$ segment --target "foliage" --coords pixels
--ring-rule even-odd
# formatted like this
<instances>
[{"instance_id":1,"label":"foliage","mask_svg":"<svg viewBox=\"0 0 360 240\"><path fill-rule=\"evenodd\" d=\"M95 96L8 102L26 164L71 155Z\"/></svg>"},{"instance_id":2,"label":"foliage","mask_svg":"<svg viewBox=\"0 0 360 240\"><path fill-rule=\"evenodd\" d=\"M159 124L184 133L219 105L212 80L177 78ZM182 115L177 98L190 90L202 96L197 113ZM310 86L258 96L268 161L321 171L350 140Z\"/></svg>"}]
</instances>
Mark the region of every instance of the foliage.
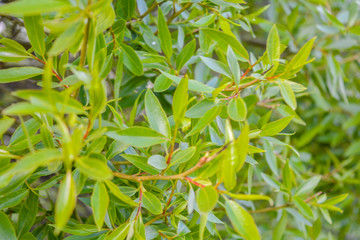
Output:
<instances>
[{"instance_id":1,"label":"foliage","mask_svg":"<svg viewBox=\"0 0 360 240\"><path fill-rule=\"evenodd\" d=\"M0 6L0 15L14 16L22 20L31 45L28 49L10 38L0 37L0 61L8 63L19 62L20 66L0 70L0 84L34 79L41 88L14 91L13 95L22 100L4 108L0 122L0 137L13 125L17 127L8 142L3 137L0 152L0 234L10 239L202 239L281 239L289 236L305 239L330 238L334 235L343 237L347 230L344 226L339 232L331 233L326 222L335 224L337 230L353 212L352 197L346 198L353 188L343 184L358 184L358 165L355 161L359 151L359 87L355 73L360 64L352 62L358 58L359 29L356 24L358 4L338 2L334 10L324 1L282 1L255 9L241 0L177 1L119 0L115 1L20 0ZM265 46L253 47L251 39L261 39ZM27 66L25 60L40 62L43 67ZM263 17L269 11L270 21Z\"/></svg>"}]
</instances>

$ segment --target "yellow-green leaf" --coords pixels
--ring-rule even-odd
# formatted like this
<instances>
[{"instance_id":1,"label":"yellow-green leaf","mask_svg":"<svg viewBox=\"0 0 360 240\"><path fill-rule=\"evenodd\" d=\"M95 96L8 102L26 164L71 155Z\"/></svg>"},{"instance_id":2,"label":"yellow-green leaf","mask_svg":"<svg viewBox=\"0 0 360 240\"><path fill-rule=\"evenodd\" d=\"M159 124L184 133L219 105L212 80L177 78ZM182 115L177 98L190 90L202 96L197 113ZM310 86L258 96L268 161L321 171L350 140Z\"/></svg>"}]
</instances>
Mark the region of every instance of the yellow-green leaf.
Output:
<instances>
[{"instance_id":1,"label":"yellow-green leaf","mask_svg":"<svg viewBox=\"0 0 360 240\"><path fill-rule=\"evenodd\" d=\"M94 221L98 228L98 230L101 230L102 226L103 226L104 220L109 203L109 198L107 190L104 183L102 182L97 181L94 187L93 192L91 198L91 205L93 212Z\"/></svg>"}]
</instances>

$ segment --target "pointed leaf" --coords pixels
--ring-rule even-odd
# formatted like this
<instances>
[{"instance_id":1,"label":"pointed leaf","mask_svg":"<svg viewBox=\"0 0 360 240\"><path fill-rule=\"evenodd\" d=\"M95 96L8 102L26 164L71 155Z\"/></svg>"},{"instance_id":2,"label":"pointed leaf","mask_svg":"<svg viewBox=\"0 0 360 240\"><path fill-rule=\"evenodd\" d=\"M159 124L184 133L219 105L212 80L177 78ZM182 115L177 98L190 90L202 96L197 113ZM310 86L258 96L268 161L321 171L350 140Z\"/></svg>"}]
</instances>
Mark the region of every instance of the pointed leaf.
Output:
<instances>
[{"instance_id":1,"label":"pointed leaf","mask_svg":"<svg viewBox=\"0 0 360 240\"><path fill-rule=\"evenodd\" d=\"M97 181L94 187L94 189L91 198L91 204L93 211L94 220L98 228L98 230L101 230L102 226L103 226L104 220L109 203L109 198L107 190L104 183L102 182Z\"/></svg>"},{"instance_id":2,"label":"pointed leaf","mask_svg":"<svg viewBox=\"0 0 360 240\"><path fill-rule=\"evenodd\" d=\"M44 70L42 69L37 68L33 67L13 67L15 68L4 69L0 70L0 83L5 83L21 81L27 79L43 74Z\"/></svg>"},{"instance_id":3,"label":"pointed leaf","mask_svg":"<svg viewBox=\"0 0 360 240\"><path fill-rule=\"evenodd\" d=\"M161 214L163 210L162 211L162 206L160 201L156 196L151 193L147 191L143 193L142 203L144 207L145 208L151 212L152 214L157 215Z\"/></svg>"}]
</instances>

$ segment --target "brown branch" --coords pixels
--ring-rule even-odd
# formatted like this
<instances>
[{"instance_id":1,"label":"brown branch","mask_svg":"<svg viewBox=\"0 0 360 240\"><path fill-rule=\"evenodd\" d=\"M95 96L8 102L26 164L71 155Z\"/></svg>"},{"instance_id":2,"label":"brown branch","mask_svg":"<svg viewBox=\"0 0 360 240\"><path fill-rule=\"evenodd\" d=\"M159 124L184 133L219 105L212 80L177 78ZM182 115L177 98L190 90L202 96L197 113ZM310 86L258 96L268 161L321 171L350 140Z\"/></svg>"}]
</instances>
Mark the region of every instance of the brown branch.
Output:
<instances>
[{"instance_id":1,"label":"brown branch","mask_svg":"<svg viewBox=\"0 0 360 240\"><path fill-rule=\"evenodd\" d=\"M164 217L168 216L172 214L172 212L168 212L157 216L151 220L144 224L144 226L146 226L150 225L160 219Z\"/></svg>"},{"instance_id":2,"label":"brown branch","mask_svg":"<svg viewBox=\"0 0 360 240\"><path fill-rule=\"evenodd\" d=\"M185 5L184 6L184 7L177 12L176 12L168 19L167 24L170 24L172 21L173 20L178 16L184 11L192 5L192 4L193 3L189 2Z\"/></svg>"}]
</instances>

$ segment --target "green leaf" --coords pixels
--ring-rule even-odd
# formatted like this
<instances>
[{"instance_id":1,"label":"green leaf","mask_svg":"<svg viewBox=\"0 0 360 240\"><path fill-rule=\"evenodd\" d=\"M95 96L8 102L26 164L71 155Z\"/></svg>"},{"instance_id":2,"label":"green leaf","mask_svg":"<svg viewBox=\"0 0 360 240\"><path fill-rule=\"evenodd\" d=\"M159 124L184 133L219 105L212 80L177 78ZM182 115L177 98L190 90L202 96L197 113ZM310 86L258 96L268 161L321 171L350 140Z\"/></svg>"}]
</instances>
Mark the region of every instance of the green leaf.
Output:
<instances>
[{"instance_id":1,"label":"green leaf","mask_svg":"<svg viewBox=\"0 0 360 240\"><path fill-rule=\"evenodd\" d=\"M219 61L215 60L214 59L201 56L200 55L201 60L205 63L205 65L209 67L211 70L226 76L230 78L231 78L231 74L230 71L227 66L223 63Z\"/></svg>"},{"instance_id":2,"label":"green leaf","mask_svg":"<svg viewBox=\"0 0 360 240\"><path fill-rule=\"evenodd\" d=\"M283 211L282 215L274 230L273 235L273 239L282 239L282 235L283 236L286 229L287 221L287 212L285 211Z\"/></svg>"},{"instance_id":3,"label":"green leaf","mask_svg":"<svg viewBox=\"0 0 360 240\"><path fill-rule=\"evenodd\" d=\"M242 121L246 120L247 110L246 104L242 98L238 97L239 98L232 99L229 103L227 108L227 112L230 118L235 121Z\"/></svg>"},{"instance_id":4,"label":"green leaf","mask_svg":"<svg viewBox=\"0 0 360 240\"><path fill-rule=\"evenodd\" d=\"M139 76L143 75L143 65L140 59L134 49L125 44L121 44L121 50L122 48L124 55L123 53L124 63L125 65L134 75Z\"/></svg>"},{"instance_id":5,"label":"green leaf","mask_svg":"<svg viewBox=\"0 0 360 240\"><path fill-rule=\"evenodd\" d=\"M130 145L141 148L163 143L169 140L163 135L159 133L154 130L148 128L135 126L135 127L126 128L126 129L109 132L108 131L107 136L116 140L121 141Z\"/></svg>"},{"instance_id":6,"label":"green leaf","mask_svg":"<svg viewBox=\"0 0 360 240\"><path fill-rule=\"evenodd\" d=\"M36 216L38 212L39 196L32 192L30 192L27 199L22 206L19 213L19 216L17 228L17 235L20 237L29 231L32 227L35 221Z\"/></svg>"},{"instance_id":7,"label":"green leaf","mask_svg":"<svg viewBox=\"0 0 360 240\"><path fill-rule=\"evenodd\" d=\"M239 233L244 239L249 240L260 240L261 238L258 230L252 217L247 211L234 201L232 200L227 200L225 206L226 212L233 226L237 233Z\"/></svg>"},{"instance_id":8,"label":"green leaf","mask_svg":"<svg viewBox=\"0 0 360 240\"><path fill-rule=\"evenodd\" d=\"M181 50L181 51L177 57L176 62L176 68L177 68L179 72L183 67L190 59L194 54L196 49L196 41L195 39L191 41Z\"/></svg>"},{"instance_id":9,"label":"green leaf","mask_svg":"<svg viewBox=\"0 0 360 240\"><path fill-rule=\"evenodd\" d=\"M127 154L123 154L120 156L126 159L126 160L130 162L138 168L148 173L153 174L158 174L159 172L158 170L147 163L147 158L142 156L132 155Z\"/></svg>"},{"instance_id":10,"label":"green leaf","mask_svg":"<svg viewBox=\"0 0 360 240\"><path fill-rule=\"evenodd\" d=\"M43 23L41 15L37 15L33 16L30 16L24 17L24 22L28 37L30 42L36 53L37 53L42 56L44 56L45 52L44 29Z\"/></svg>"},{"instance_id":11,"label":"green leaf","mask_svg":"<svg viewBox=\"0 0 360 240\"><path fill-rule=\"evenodd\" d=\"M144 192L143 193L142 202L143 206L153 214L155 215L159 215L162 214L162 206L160 201L156 196L151 193L147 191L146 191Z\"/></svg>"},{"instance_id":12,"label":"green leaf","mask_svg":"<svg viewBox=\"0 0 360 240\"><path fill-rule=\"evenodd\" d=\"M274 25L271 29L267 39L266 49L269 60L269 64L273 66L271 70L270 70L272 73L276 71L278 67L280 58L280 52L281 54L280 47L280 40L278 32L276 25Z\"/></svg>"},{"instance_id":13,"label":"green leaf","mask_svg":"<svg viewBox=\"0 0 360 240\"><path fill-rule=\"evenodd\" d=\"M260 136L273 136L277 134L283 130L291 121L294 117L295 116L288 116L272 122L266 124L262 126L260 134Z\"/></svg>"},{"instance_id":14,"label":"green leaf","mask_svg":"<svg viewBox=\"0 0 360 240\"><path fill-rule=\"evenodd\" d=\"M177 87L173 96L173 102L172 107L173 111L173 115L175 123L180 124L184 118L187 107L188 101L188 78L184 76Z\"/></svg>"},{"instance_id":15,"label":"green leaf","mask_svg":"<svg viewBox=\"0 0 360 240\"><path fill-rule=\"evenodd\" d=\"M346 194L342 194L329 199L324 202L324 204L333 205L334 205L345 200L348 196L349 195L347 192Z\"/></svg>"},{"instance_id":16,"label":"green leaf","mask_svg":"<svg viewBox=\"0 0 360 240\"><path fill-rule=\"evenodd\" d=\"M226 52L229 45L230 45L235 52L237 54L241 56L244 60L248 60L249 59L249 55L247 51L239 41L232 36L214 29L201 29L201 30L209 39L214 40L218 43L218 46L224 51L222 52Z\"/></svg>"},{"instance_id":17,"label":"green leaf","mask_svg":"<svg viewBox=\"0 0 360 240\"><path fill-rule=\"evenodd\" d=\"M148 89L145 95L145 108L148 120L151 128L160 133L164 135L165 137L170 138L171 136L170 130L170 126L166 115L160 103L154 94L150 89Z\"/></svg>"},{"instance_id":18,"label":"green leaf","mask_svg":"<svg viewBox=\"0 0 360 240\"><path fill-rule=\"evenodd\" d=\"M249 194L236 194L229 192L224 192L228 195L233 198L241 200L250 201L265 200L269 202L271 206L272 204L273 206L273 201L270 197L265 195Z\"/></svg>"},{"instance_id":19,"label":"green leaf","mask_svg":"<svg viewBox=\"0 0 360 240\"><path fill-rule=\"evenodd\" d=\"M113 178L112 177L112 173L108 167L105 162L99 159L93 158L83 157L81 157L77 159L75 163L77 168L83 173L88 175L90 178L97 179L101 179L105 180Z\"/></svg>"},{"instance_id":20,"label":"green leaf","mask_svg":"<svg viewBox=\"0 0 360 240\"><path fill-rule=\"evenodd\" d=\"M17 52L17 51L3 47L0 47L0 61L3 62L16 62L21 61L27 58L29 58L29 56L25 54Z\"/></svg>"},{"instance_id":21,"label":"green leaf","mask_svg":"<svg viewBox=\"0 0 360 240\"><path fill-rule=\"evenodd\" d=\"M70 3L66 1L56 0L20 0L8 4L2 5L0 8L0 14L5 15L26 15L24 16L38 15L42 13L47 13L51 12L64 10L71 7Z\"/></svg>"},{"instance_id":22,"label":"green leaf","mask_svg":"<svg viewBox=\"0 0 360 240\"><path fill-rule=\"evenodd\" d=\"M227 51L227 62L229 67L232 74L232 76L237 86L238 85L240 84L240 77L241 79L240 72L240 68L238 62L238 61L233 50L229 44Z\"/></svg>"},{"instance_id":23,"label":"green leaf","mask_svg":"<svg viewBox=\"0 0 360 240\"><path fill-rule=\"evenodd\" d=\"M110 180L106 180L105 182L111 193L116 197L125 203L130 205L133 206L137 206L139 205L135 202L128 196L121 192L117 185L111 181Z\"/></svg>"},{"instance_id":24,"label":"green leaf","mask_svg":"<svg viewBox=\"0 0 360 240\"><path fill-rule=\"evenodd\" d=\"M293 74L299 71L302 66L306 64L306 60L307 60L309 56L314 42L316 38L317 37L315 37L311 39L305 44L303 46L299 51L291 60L287 65L285 69L285 73L284 74L291 72Z\"/></svg>"},{"instance_id":25,"label":"green leaf","mask_svg":"<svg viewBox=\"0 0 360 240\"><path fill-rule=\"evenodd\" d=\"M27 79L43 74L44 70L42 69L37 68L33 67L13 67L15 68L4 69L0 70L0 83L5 83L21 81Z\"/></svg>"},{"instance_id":26,"label":"green leaf","mask_svg":"<svg viewBox=\"0 0 360 240\"><path fill-rule=\"evenodd\" d=\"M76 193L75 184L72 176L71 171L68 170L65 176L60 185L56 201L55 210L55 222L56 226L58 229L62 229L68 221L70 218L72 214L76 204Z\"/></svg>"},{"instance_id":27,"label":"green leaf","mask_svg":"<svg viewBox=\"0 0 360 240\"><path fill-rule=\"evenodd\" d=\"M162 74L155 79L154 86L154 91L157 92L163 92L167 90L172 85L172 81L164 75Z\"/></svg>"},{"instance_id":28,"label":"green leaf","mask_svg":"<svg viewBox=\"0 0 360 240\"><path fill-rule=\"evenodd\" d=\"M73 24L62 33L59 36L55 41L52 46L48 53L50 55L58 55L62 52L67 49L71 49L71 47L75 44L77 44L78 40L83 36L84 22L80 20Z\"/></svg>"},{"instance_id":29,"label":"green leaf","mask_svg":"<svg viewBox=\"0 0 360 240\"><path fill-rule=\"evenodd\" d=\"M104 239L106 240L124 240L128 233L131 225L130 223L124 223L118 227L109 235Z\"/></svg>"},{"instance_id":30,"label":"green leaf","mask_svg":"<svg viewBox=\"0 0 360 240\"><path fill-rule=\"evenodd\" d=\"M201 18L192 24L196 27L208 26L210 24L215 21L216 17L216 15L214 14L210 14Z\"/></svg>"},{"instance_id":31,"label":"green leaf","mask_svg":"<svg viewBox=\"0 0 360 240\"><path fill-rule=\"evenodd\" d=\"M312 211L310 207L311 206L308 206L306 202L300 198L296 196L294 196L293 199L296 206L299 210L305 217L310 218L312 219L314 216Z\"/></svg>"},{"instance_id":32,"label":"green leaf","mask_svg":"<svg viewBox=\"0 0 360 240\"><path fill-rule=\"evenodd\" d=\"M117 0L116 3L116 11L119 16L124 19L127 20L131 19L134 14L135 14L136 6L136 1L128 0Z\"/></svg>"},{"instance_id":33,"label":"green leaf","mask_svg":"<svg viewBox=\"0 0 360 240\"><path fill-rule=\"evenodd\" d=\"M173 52L172 47L172 41L170 32L167 25L166 20L164 16L160 7L158 7L158 29L161 47L164 53L169 60L171 57Z\"/></svg>"},{"instance_id":34,"label":"green leaf","mask_svg":"<svg viewBox=\"0 0 360 240\"><path fill-rule=\"evenodd\" d=\"M310 178L305 181L300 185L295 193L296 196L300 196L304 195L313 191L316 186L317 186L321 179L321 177L319 176L315 176Z\"/></svg>"},{"instance_id":35,"label":"green leaf","mask_svg":"<svg viewBox=\"0 0 360 240\"><path fill-rule=\"evenodd\" d=\"M4 196L0 197L0 210L13 207L17 205L27 196L28 192L28 190L26 189L21 189L14 192L8 194Z\"/></svg>"},{"instance_id":36,"label":"green leaf","mask_svg":"<svg viewBox=\"0 0 360 240\"><path fill-rule=\"evenodd\" d=\"M211 186L206 186L208 187L200 188L198 189L196 193L196 200L199 210L201 213L206 214L212 211L216 205L218 200L218 193L215 188Z\"/></svg>"},{"instance_id":37,"label":"green leaf","mask_svg":"<svg viewBox=\"0 0 360 240\"><path fill-rule=\"evenodd\" d=\"M296 98L291 86L288 81L284 80L286 81L280 81L279 84L281 94L287 104L288 105L294 110L296 109L297 105Z\"/></svg>"},{"instance_id":38,"label":"green leaf","mask_svg":"<svg viewBox=\"0 0 360 240\"><path fill-rule=\"evenodd\" d=\"M180 164L189 161L195 153L196 151L196 147L192 146L194 147L190 147L184 150L177 151L172 157L169 166L179 165Z\"/></svg>"},{"instance_id":39,"label":"green leaf","mask_svg":"<svg viewBox=\"0 0 360 240\"><path fill-rule=\"evenodd\" d=\"M93 211L93 215L96 226L97 226L99 231L100 231L103 225L105 217L109 203L109 198L107 190L104 183L102 182L97 181L94 187L93 192L91 198L91 206Z\"/></svg>"},{"instance_id":40,"label":"green leaf","mask_svg":"<svg viewBox=\"0 0 360 240\"><path fill-rule=\"evenodd\" d=\"M190 136L201 131L213 121L214 121L216 117L220 114L221 110L221 106L215 106L215 107L207 111L199 120L191 130L185 137L185 138Z\"/></svg>"},{"instance_id":41,"label":"green leaf","mask_svg":"<svg viewBox=\"0 0 360 240\"><path fill-rule=\"evenodd\" d=\"M96 226L88 224L79 224L72 226L68 226L68 225L63 228L62 231L66 233L72 234L78 236L86 236L93 233L98 232L98 228ZM50 226L55 226L51 224L50 224Z\"/></svg>"},{"instance_id":42,"label":"green leaf","mask_svg":"<svg viewBox=\"0 0 360 240\"><path fill-rule=\"evenodd\" d=\"M18 239L16 236L14 228L12 224L12 223L8 217L4 212L0 211L0 235L3 239L10 240L16 240Z\"/></svg>"},{"instance_id":43,"label":"green leaf","mask_svg":"<svg viewBox=\"0 0 360 240\"><path fill-rule=\"evenodd\" d=\"M152 155L152 156L148 158L147 163L151 166L159 170L161 170L166 169L167 165L166 163L166 159L161 155L155 154L157 155Z\"/></svg>"},{"instance_id":44,"label":"green leaf","mask_svg":"<svg viewBox=\"0 0 360 240\"><path fill-rule=\"evenodd\" d=\"M0 119L0 139L6 131L12 126L15 121L15 119L4 116L4 117Z\"/></svg>"}]
</instances>

